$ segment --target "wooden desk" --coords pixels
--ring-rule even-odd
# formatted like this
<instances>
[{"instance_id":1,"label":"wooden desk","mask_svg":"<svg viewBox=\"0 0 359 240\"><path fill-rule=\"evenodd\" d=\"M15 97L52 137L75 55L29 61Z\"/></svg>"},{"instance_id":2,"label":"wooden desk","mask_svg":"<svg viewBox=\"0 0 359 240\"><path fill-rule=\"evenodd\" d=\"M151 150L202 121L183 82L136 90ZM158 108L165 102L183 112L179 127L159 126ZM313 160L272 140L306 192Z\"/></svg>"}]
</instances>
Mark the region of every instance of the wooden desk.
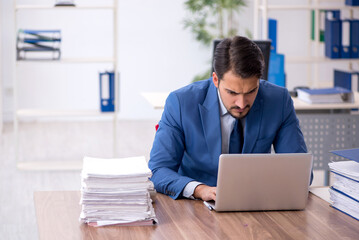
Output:
<instances>
[{"instance_id":1,"label":"wooden desk","mask_svg":"<svg viewBox=\"0 0 359 240\"><path fill-rule=\"evenodd\" d=\"M333 239L358 239L359 233L359 222L348 216L330 207L328 203L309 193L308 205L304 211L283 211L218 213L207 209L201 201L189 200L174 200L162 194L158 194L154 206L159 223L153 226L133 227L106 227L96 228L79 223L80 208L79 201L81 192L71 191L64 192L35 192L34 196L40 240L92 239L99 239L103 240L114 239L219 239Z\"/></svg>"}]
</instances>

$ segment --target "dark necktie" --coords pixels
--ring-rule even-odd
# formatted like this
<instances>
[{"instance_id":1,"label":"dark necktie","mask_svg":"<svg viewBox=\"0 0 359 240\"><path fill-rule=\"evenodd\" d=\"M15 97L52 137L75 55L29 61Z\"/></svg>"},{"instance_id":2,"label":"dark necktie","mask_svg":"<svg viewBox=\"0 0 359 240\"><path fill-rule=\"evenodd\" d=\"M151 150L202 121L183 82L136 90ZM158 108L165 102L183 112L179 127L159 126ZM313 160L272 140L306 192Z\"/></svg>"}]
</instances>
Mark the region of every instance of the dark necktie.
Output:
<instances>
[{"instance_id":1,"label":"dark necktie","mask_svg":"<svg viewBox=\"0 0 359 240\"><path fill-rule=\"evenodd\" d=\"M244 141L242 124L241 124L240 120L236 119L235 124L232 132L230 138L229 149L229 153L242 153L243 143Z\"/></svg>"}]
</instances>

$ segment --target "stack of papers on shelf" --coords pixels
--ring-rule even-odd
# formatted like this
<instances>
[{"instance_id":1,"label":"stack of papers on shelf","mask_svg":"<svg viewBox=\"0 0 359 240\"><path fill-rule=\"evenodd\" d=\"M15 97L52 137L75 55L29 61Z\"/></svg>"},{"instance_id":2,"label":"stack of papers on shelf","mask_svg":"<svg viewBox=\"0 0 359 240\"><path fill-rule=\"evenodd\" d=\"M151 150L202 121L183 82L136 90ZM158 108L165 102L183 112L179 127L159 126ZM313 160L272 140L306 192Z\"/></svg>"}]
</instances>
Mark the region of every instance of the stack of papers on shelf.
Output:
<instances>
[{"instance_id":1,"label":"stack of papers on shelf","mask_svg":"<svg viewBox=\"0 0 359 240\"><path fill-rule=\"evenodd\" d=\"M105 159L85 157L83 161L83 169L81 175L82 179L81 200L82 209L80 217L80 220L92 226L119 225L151 225L157 222L149 193L154 191L153 183L149 179L151 172L147 166L147 163L144 157L139 157L116 159Z\"/></svg>"},{"instance_id":2,"label":"stack of papers on shelf","mask_svg":"<svg viewBox=\"0 0 359 240\"><path fill-rule=\"evenodd\" d=\"M349 90L344 88L338 87L333 87L335 88L312 89L299 89L297 90L298 96L299 99L308 103L351 103L354 101L354 97L353 93Z\"/></svg>"},{"instance_id":3,"label":"stack of papers on shelf","mask_svg":"<svg viewBox=\"0 0 359 240\"><path fill-rule=\"evenodd\" d=\"M347 158L353 161L345 161L329 163L330 170L334 173L334 182L330 189L330 197L332 201L332 207L333 207L345 213L358 220L359 220L359 149L350 149L346 150L331 151L335 154Z\"/></svg>"}]
</instances>

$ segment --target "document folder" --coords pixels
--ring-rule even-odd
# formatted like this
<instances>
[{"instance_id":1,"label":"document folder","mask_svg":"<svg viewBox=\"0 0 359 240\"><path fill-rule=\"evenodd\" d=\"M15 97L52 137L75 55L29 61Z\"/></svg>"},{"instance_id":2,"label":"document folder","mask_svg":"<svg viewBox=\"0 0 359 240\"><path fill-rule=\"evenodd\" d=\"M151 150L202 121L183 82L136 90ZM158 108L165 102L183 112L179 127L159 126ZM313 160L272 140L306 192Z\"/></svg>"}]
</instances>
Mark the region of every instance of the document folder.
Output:
<instances>
[{"instance_id":1,"label":"document folder","mask_svg":"<svg viewBox=\"0 0 359 240\"><path fill-rule=\"evenodd\" d=\"M271 52L269 64L269 70L268 81L279 86L285 87L286 86L285 77L284 67L285 57L283 54L279 54L274 52Z\"/></svg>"},{"instance_id":2,"label":"document folder","mask_svg":"<svg viewBox=\"0 0 359 240\"><path fill-rule=\"evenodd\" d=\"M113 112L114 110L115 105L114 100L115 95L114 92L114 72L105 72L99 74L100 86L100 101L101 111L104 112Z\"/></svg>"},{"instance_id":3,"label":"document folder","mask_svg":"<svg viewBox=\"0 0 359 240\"><path fill-rule=\"evenodd\" d=\"M336 150L330 152L345 158L352 161L343 161L333 162L328 164L333 175L333 184L329 190L330 194L330 198L332 202L332 207L358 220L359 220L359 148L354 149Z\"/></svg>"},{"instance_id":4,"label":"document folder","mask_svg":"<svg viewBox=\"0 0 359 240\"><path fill-rule=\"evenodd\" d=\"M351 58L359 58L359 19L350 19L350 42Z\"/></svg>"},{"instance_id":5,"label":"document folder","mask_svg":"<svg viewBox=\"0 0 359 240\"><path fill-rule=\"evenodd\" d=\"M325 27L325 23L326 19L340 19L340 11L338 10L319 10L319 34L319 40L320 42L324 42ZM311 17L312 17L311 22L311 39L314 40L315 40L315 30L316 32L315 25L315 10L312 10Z\"/></svg>"},{"instance_id":6,"label":"document folder","mask_svg":"<svg viewBox=\"0 0 359 240\"><path fill-rule=\"evenodd\" d=\"M332 88L310 89L299 89L297 90L298 94L298 99L299 99L306 102L311 104L314 103L351 103L354 101L354 97L352 91L344 88L339 87L336 87Z\"/></svg>"},{"instance_id":7,"label":"document folder","mask_svg":"<svg viewBox=\"0 0 359 240\"><path fill-rule=\"evenodd\" d=\"M268 22L268 37L271 41L271 48L269 64L268 73L268 81L275 84L279 86L285 87L286 85L286 79L284 67L285 60L285 56L282 54L277 53L277 20L273 19L269 19Z\"/></svg>"},{"instance_id":8,"label":"document folder","mask_svg":"<svg viewBox=\"0 0 359 240\"><path fill-rule=\"evenodd\" d=\"M346 0L345 3L345 5L350 6L359 6L359 0Z\"/></svg>"},{"instance_id":9,"label":"document folder","mask_svg":"<svg viewBox=\"0 0 359 240\"><path fill-rule=\"evenodd\" d=\"M337 87L341 87L350 90L354 92L358 92L359 90L359 72L346 71L338 70L334 70L334 86Z\"/></svg>"},{"instance_id":10,"label":"document folder","mask_svg":"<svg viewBox=\"0 0 359 240\"><path fill-rule=\"evenodd\" d=\"M271 52L277 52L277 46L276 48L277 42L277 20L273 19L268 19L268 39L272 40L271 41Z\"/></svg>"},{"instance_id":11,"label":"document folder","mask_svg":"<svg viewBox=\"0 0 359 240\"><path fill-rule=\"evenodd\" d=\"M340 54L342 35L341 24L341 20L337 19L331 20L327 19L325 25L325 38L324 36L325 42L325 55L330 58L336 59L341 57Z\"/></svg>"},{"instance_id":12,"label":"document folder","mask_svg":"<svg viewBox=\"0 0 359 240\"><path fill-rule=\"evenodd\" d=\"M325 55L330 58L340 58L340 52L342 36L341 33L342 33L341 26L340 14L340 10L326 10L325 27L324 39L325 43Z\"/></svg>"},{"instance_id":13,"label":"document folder","mask_svg":"<svg viewBox=\"0 0 359 240\"><path fill-rule=\"evenodd\" d=\"M343 58L351 58L351 54L350 39L351 32L350 29L351 21L347 19L346 20L342 20L342 35L341 33L342 39L342 43L340 49L340 57Z\"/></svg>"},{"instance_id":14,"label":"document folder","mask_svg":"<svg viewBox=\"0 0 359 240\"><path fill-rule=\"evenodd\" d=\"M359 162L359 148L354 148L352 149L337 150L329 151L332 153L337 155L348 159L354 161Z\"/></svg>"}]
</instances>

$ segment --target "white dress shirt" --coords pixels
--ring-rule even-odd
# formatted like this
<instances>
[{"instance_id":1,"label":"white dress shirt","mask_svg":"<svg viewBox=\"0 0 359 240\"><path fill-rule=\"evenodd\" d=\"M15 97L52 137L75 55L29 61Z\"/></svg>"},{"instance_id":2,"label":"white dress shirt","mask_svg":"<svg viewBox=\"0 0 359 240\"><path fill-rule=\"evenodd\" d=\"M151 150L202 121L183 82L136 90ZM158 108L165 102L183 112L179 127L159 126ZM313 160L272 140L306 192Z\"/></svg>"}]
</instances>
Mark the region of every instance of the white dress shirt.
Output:
<instances>
[{"instance_id":1,"label":"white dress shirt","mask_svg":"<svg viewBox=\"0 0 359 240\"><path fill-rule=\"evenodd\" d=\"M230 136L232 132L236 119L230 115L223 103L218 90L217 90L219 102L220 117L221 125L222 148L221 151L222 154L225 154L229 152L229 148ZM195 181L190 181L185 187L183 191L182 195L187 198L194 199L193 195L195 188L199 185L203 183ZM241 121L243 128L244 130L245 128L245 118L242 118Z\"/></svg>"}]
</instances>

